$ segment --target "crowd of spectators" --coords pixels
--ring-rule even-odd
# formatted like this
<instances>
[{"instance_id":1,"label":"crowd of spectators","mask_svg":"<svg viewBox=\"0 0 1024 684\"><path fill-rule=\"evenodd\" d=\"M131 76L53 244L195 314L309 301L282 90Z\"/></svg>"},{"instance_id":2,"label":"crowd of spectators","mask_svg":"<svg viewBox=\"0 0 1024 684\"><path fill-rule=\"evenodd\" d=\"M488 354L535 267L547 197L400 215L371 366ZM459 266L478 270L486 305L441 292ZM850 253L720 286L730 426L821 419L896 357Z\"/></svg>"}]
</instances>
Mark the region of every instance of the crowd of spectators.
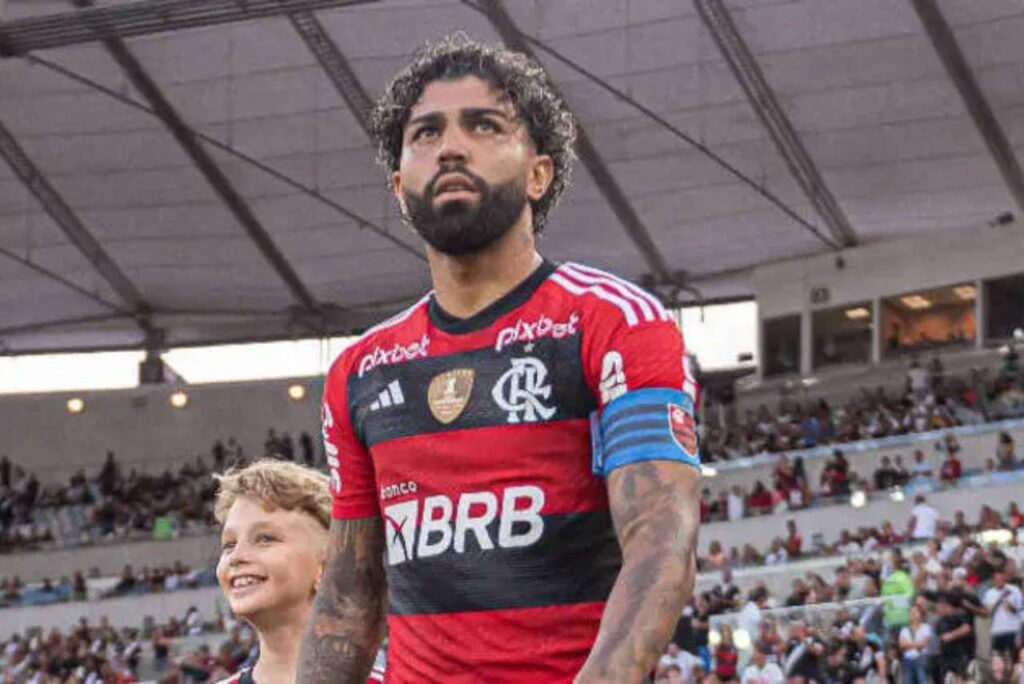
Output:
<instances>
[{"instance_id":1,"label":"crowd of spectators","mask_svg":"<svg viewBox=\"0 0 1024 684\"><path fill-rule=\"evenodd\" d=\"M254 663L258 650L255 635L248 626L219 619L205 623L196 607L191 607L182 619L172 618L164 625L146 623L139 628L114 629L104 617L94 626L83 617L78 625L68 630L31 630L23 634L14 634L0 648L0 684L122 684L141 681L142 677L165 684L188 684L216 681ZM216 652L205 642L191 648L182 648L176 640L181 637L207 634L224 632L225 636Z\"/></svg>"},{"instance_id":2,"label":"crowd of spectators","mask_svg":"<svg viewBox=\"0 0 1024 684\"><path fill-rule=\"evenodd\" d=\"M919 499L903 532L886 523L886 533L843 533L837 543L815 550L844 557L825 575L811 571L792 580L790 593L775 595L761 582L743 593L735 583L729 562L722 565L720 583L696 595L677 625L675 637L660 664L655 681L698 683L741 681L745 684L774 684L784 682L964 682L1019 683L1024 681L1024 596L1021 591L1024 554L1024 515L1014 503L1005 515L983 505L976 523L968 525L960 512L950 521L940 521L937 511ZM805 556L803 540L791 520L784 540L779 540L788 559ZM750 643L748 660L739 667L733 629L742 630ZM993 530L1012 530L1011 538L986 543L980 533ZM844 602L880 597L886 599L863 608L847 607ZM820 620L804 610L815 605L834 609L820 611ZM712 617L729 615L716 632Z\"/></svg>"},{"instance_id":3,"label":"crowd of spectators","mask_svg":"<svg viewBox=\"0 0 1024 684\"><path fill-rule=\"evenodd\" d=\"M953 520L939 525L939 513L921 495L914 502L909 520L901 528L887 520L880 525L841 530L837 539L829 544L817 537L808 544L792 519L786 520L784 533L772 539L766 547L758 548L751 544L726 548L719 540L710 540L707 552L698 556L698 568L703 571L766 565L777 565L801 558L868 553L910 542L920 542L940 536L944 540L947 535L959 539L975 533L998 530L1024 530L1024 513L1016 502L1011 502L1003 513L986 504L981 504L976 524L968 524L963 511L956 511Z\"/></svg>"},{"instance_id":4,"label":"crowd of spectators","mask_svg":"<svg viewBox=\"0 0 1024 684\"><path fill-rule=\"evenodd\" d=\"M846 503L853 492L885 492L911 485L934 481L942 487L953 487L967 474L960 459L961 446L953 433L949 432L933 445L939 459L938 465L923 449L915 449L909 467L899 453L883 456L879 467L868 477L855 471L842 450L837 448L825 463L816 483L809 478L803 458L798 456L792 459L786 454L779 455L768 483L759 479L748 489L738 484L713 495L710 488L703 489L700 503L702 522L739 520L745 517L775 513L831 503ZM986 460L983 472L1008 472L1020 468L1024 463L1018 458L1013 437L1007 431L998 435L996 451Z\"/></svg>"},{"instance_id":5,"label":"crowd of spectators","mask_svg":"<svg viewBox=\"0 0 1024 684\"><path fill-rule=\"evenodd\" d=\"M790 397L781 398L776 412L763 404L756 410L747 410L743 416L733 415L726 411L709 411L715 418L706 420L702 444L702 458L707 462L722 461L770 453L776 453L949 428L968 423L979 423L1024 415L1024 384L1018 371L1010 375L1005 369L993 377L988 369L973 370L966 376L947 377L941 359L936 356L925 368L915 361L909 367L903 387L899 392L879 387L871 391L864 389L861 394L840 405L833 405L825 399L803 401Z\"/></svg>"},{"instance_id":6,"label":"crowd of spectators","mask_svg":"<svg viewBox=\"0 0 1024 684\"><path fill-rule=\"evenodd\" d=\"M78 539L64 539L65 543L90 543L136 537L169 538L191 529L206 529L215 525L211 509L216 486L210 475L236 465L244 465L249 461L238 441L233 437L224 442L218 439L210 448L208 457L198 455L175 470L167 469L159 474L140 472L134 468L127 472L113 452L108 452L100 470L91 476L84 470L75 471L66 484L43 484L36 474L14 462L6 455L0 457L0 553L46 548L55 542L60 532L52 522L60 510L84 510L87 517L79 523ZM279 434L269 429L261 456L293 460L299 458L310 466L319 460L312 437L304 431L296 441L287 433Z\"/></svg>"}]
</instances>

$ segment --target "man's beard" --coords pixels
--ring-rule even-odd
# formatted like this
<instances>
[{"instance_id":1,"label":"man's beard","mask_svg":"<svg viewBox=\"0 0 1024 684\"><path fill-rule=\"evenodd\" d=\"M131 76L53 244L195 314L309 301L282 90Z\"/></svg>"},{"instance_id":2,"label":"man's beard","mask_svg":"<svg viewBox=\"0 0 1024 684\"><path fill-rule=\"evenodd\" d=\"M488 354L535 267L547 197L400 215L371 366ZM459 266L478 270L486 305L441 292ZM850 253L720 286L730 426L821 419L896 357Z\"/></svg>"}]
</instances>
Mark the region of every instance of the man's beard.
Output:
<instances>
[{"instance_id":1,"label":"man's beard","mask_svg":"<svg viewBox=\"0 0 1024 684\"><path fill-rule=\"evenodd\" d=\"M408 190L403 192L406 217L416 232L434 249L447 255L460 256L478 252L504 236L512 227L523 211L527 202L524 179L515 179L492 186L478 176L460 168L442 170L428 183L422 195ZM452 173L458 173L471 181L478 195L476 203L451 199L435 209L436 185L439 177Z\"/></svg>"}]
</instances>

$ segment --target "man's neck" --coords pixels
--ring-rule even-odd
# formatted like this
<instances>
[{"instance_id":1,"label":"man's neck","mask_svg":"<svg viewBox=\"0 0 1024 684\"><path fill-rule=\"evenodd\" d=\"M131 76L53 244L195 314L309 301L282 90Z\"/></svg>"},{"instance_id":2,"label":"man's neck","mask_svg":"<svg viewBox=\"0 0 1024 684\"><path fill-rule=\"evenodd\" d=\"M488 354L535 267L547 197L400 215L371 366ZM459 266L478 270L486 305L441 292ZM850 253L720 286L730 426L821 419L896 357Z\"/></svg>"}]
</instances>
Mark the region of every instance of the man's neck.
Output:
<instances>
[{"instance_id":1,"label":"man's neck","mask_svg":"<svg viewBox=\"0 0 1024 684\"><path fill-rule=\"evenodd\" d=\"M468 318L480 312L509 292L526 279L541 264L542 260L535 247L529 212L525 212L520 220L501 238L480 252L462 256L451 256L428 248L428 257L437 303L445 312L457 318Z\"/></svg>"}]
</instances>

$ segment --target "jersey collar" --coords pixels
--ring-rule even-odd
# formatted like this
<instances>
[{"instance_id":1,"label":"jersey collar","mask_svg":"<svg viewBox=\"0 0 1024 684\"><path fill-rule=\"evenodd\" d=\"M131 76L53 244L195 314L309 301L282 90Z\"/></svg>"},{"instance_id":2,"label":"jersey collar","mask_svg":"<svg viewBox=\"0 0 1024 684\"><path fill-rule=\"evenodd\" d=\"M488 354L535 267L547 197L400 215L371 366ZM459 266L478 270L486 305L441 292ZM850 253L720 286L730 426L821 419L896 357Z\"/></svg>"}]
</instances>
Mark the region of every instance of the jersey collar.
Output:
<instances>
[{"instance_id":1,"label":"jersey collar","mask_svg":"<svg viewBox=\"0 0 1024 684\"><path fill-rule=\"evenodd\" d=\"M444 311L437 302L436 295L431 295L428 306L429 315L432 323L442 331L451 334L466 334L487 328L502 316L526 303L557 267L555 263L544 258L541 264L525 279L509 292L479 312L467 318L458 318Z\"/></svg>"}]
</instances>

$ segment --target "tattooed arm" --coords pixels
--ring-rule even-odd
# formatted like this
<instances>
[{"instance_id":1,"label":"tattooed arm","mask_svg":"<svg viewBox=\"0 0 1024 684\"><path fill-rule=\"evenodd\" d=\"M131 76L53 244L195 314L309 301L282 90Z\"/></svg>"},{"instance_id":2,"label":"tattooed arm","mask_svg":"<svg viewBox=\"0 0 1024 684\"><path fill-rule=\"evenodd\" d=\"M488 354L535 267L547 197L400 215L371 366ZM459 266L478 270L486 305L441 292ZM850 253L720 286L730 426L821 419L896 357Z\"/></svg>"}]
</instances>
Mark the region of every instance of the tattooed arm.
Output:
<instances>
[{"instance_id":1,"label":"tattooed arm","mask_svg":"<svg viewBox=\"0 0 1024 684\"><path fill-rule=\"evenodd\" d=\"M612 517L623 553L623 565L606 606L596 641L588 659L576 680L577 684L615 683L620 684L639 683L654 669L693 590L696 572L695 551L699 520L699 471L690 465L667 461L647 461L622 466L609 473L607 484Z\"/></svg>"},{"instance_id":2,"label":"tattooed arm","mask_svg":"<svg viewBox=\"0 0 1024 684\"><path fill-rule=\"evenodd\" d=\"M383 562L383 528L379 516L348 520L333 520L330 529L328 556L321 585L316 597L311 621L303 640L296 681L305 684L364 684L370 672L380 643L384 615L385 585Z\"/></svg>"}]
</instances>

